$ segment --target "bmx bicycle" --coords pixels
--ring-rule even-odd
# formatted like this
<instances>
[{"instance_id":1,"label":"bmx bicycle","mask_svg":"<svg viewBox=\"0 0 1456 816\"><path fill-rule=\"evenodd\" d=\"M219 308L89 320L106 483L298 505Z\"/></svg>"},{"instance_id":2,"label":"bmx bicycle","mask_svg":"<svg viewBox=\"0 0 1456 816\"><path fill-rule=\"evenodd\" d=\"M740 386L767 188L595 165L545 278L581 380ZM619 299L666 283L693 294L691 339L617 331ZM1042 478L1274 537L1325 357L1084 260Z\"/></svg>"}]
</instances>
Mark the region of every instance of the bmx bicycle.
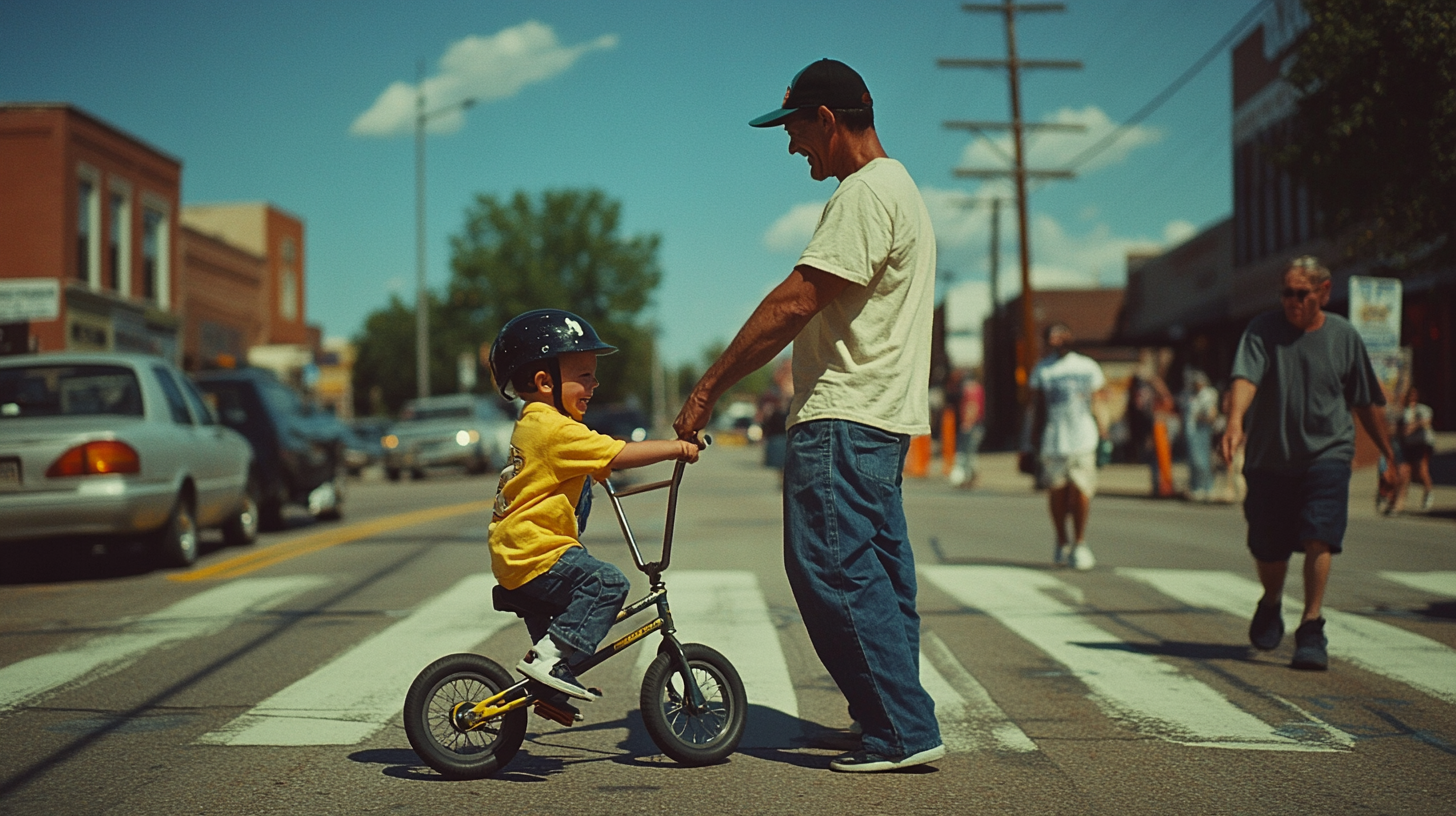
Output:
<instances>
[{"instance_id":1,"label":"bmx bicycle","mask_svg":"<svg viewBox=\"0 0 1456 816\"><path fill-rule=\"evenodd\" d=\"M572 667L578 676L656 631L661 637L656 656L645 673L640 694L640 712L651 739L663 753L683 765L696 766L720 762L735 750L745 730L747 699L740 676L726 657L708 646L677 640L663 575L669 567L678 491L686 464L678 461L670 479L615 490L609 479L604 486L637 568L650 578L649 594L625 606L615 619L618 624L648 609L655 609L656 617ZM567 727L582 718L567 695L531 679L517 679L496 662L479 654L459 653L439 658L421 671L406 694L403 713L405 732L413 749L430 767L449 779L485 778L506 766L516 754L526 733L527 709ZM660 561L645 562L621 504L621 498L664 488L669 489ZM509 600L497 586L493 598L497 610L554 617L561 609Z\"/></svg>"}]
</instances>

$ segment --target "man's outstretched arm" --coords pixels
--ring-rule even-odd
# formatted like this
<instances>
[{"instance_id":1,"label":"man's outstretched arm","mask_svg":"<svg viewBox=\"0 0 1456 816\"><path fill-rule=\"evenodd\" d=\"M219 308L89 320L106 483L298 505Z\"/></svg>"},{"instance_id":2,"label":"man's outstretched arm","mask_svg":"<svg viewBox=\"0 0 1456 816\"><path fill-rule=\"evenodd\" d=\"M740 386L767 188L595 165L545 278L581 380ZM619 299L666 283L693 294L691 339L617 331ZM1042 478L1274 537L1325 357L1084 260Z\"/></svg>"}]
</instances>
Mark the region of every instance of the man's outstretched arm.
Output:
<instances>
[{"instance_id":1,"label":"man's outstretched arm","mask_svg":"<svg viewBox=\"0 0 1456 816\"><path fill-rule=\"evenodd\" d=\"M811 267L800 265L761 302L724 352L695 385L674 423L674 429L681 438L689 438L706 426L717 400L731 387L749 374L767 364L795 338L813 316L835 299L850 284L847 280Z\"/></svg>"}]
</instances>

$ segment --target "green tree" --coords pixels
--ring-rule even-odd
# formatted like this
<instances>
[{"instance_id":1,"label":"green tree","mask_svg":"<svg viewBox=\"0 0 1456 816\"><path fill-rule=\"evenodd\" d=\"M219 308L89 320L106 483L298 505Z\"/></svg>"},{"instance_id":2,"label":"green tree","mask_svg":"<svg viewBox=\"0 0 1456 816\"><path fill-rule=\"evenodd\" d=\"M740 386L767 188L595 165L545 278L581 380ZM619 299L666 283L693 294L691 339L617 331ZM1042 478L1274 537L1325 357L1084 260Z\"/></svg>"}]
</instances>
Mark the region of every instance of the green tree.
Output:
<instances>
[{"instance_id":1,"label":"green tree","mask_svg":"<svg viewBox=\"0 0 1456 816\"><path fill-rule=\"evenodd\" d=\"M1456 4L1449 0L1303 0L1312 23L1297 45L1296 58L1286 77L1300 91L1294 141L1281 156L1289 168L1305 180L1324 217L1324 231L1350 254L1383 258L1397 265L1437 249L1447 258L1456 257L1451 233L1456 220Z\"/></svg>"},{"instance_id":2,"label":"green tree","mask_svg":"<svg viewBox=\"0 0 1456 816\"><path fill-rule=\"evenodd\" d=\"M598 399L605 403L633 397L649 405L654 330L640 319L662 277L656 257L661 238L657 234L619 237L621 205L598 190L558 190L543 193L537 202L520 190L506 200L480 194L466 211L463 232L451 238L452 279L442 309L445 321L455 327L460 341L489 342L504 323L516 315L535 308L564 308L585 317L605 340L621 349L617 354L600 358Z\"/></svg>"},{"instance_id":3,"label":"green tree","mask_svg":"<svg viewBox=\"0 0 1456 816\"><path fill-rule=\"evenodd\" d=\"M356 416L372 415L381 409L395 415L407 401L417 396L416 367L416 313L413 304L406 304L397 296L391 296L388 306L369 314L362 330L354 339L356 354L352 379ZM458 388L457 355L464 349L474 354L473 347L459 339L460 327L445 325L443 311L438 298L429 294L431 332L430 343L431 386L434 393L454 393ZM477 391L489 389L488 383L483 387L477 386Z\"/></svg>"}]
</instances>

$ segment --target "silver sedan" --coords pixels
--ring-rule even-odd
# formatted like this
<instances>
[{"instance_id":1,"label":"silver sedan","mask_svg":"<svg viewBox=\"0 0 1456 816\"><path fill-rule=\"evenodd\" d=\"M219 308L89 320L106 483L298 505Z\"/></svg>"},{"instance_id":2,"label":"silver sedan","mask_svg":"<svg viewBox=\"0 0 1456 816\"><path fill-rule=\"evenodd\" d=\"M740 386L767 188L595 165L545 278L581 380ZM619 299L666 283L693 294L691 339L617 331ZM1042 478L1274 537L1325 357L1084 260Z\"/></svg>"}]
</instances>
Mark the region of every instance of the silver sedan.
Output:
<instances>
[{"instance_id":1,"label":"silver sedan","mask_svg":"<svg viewBox=\"0 0 1456 816\"><path fill-rule=\"evenodd\" d=\"M256 540L258 515L255 485L250 478L251 448L242 436L219 423L189 380L170 362L148 355L92 353L54 353L0 358L0 543L83 535L146 536L163 564L187 567L198 558L198 529L220 527L227 543L246 544Z\"/></svg>"}]
</instances>

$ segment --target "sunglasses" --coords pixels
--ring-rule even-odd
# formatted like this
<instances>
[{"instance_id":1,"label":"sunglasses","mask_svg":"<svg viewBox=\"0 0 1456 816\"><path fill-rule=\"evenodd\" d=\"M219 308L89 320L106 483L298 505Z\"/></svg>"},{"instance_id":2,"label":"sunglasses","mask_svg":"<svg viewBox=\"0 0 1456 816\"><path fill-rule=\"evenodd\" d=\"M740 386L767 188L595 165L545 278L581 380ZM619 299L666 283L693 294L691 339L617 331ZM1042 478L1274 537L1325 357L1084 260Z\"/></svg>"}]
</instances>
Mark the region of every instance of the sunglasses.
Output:
<instances>
[{"instance_id":1,"label":"sunglasses","mask_svg":"<svg viewBox=\"0 0 1456 816\"><path fill-rule=\"evenodd\" d=\"M1285 288L1280 291L1281 298L1288 299L1303 300L1313 293L1314 290L1303 288L1297 289L1289 288Z\"/></svg>"}]
</instances>

